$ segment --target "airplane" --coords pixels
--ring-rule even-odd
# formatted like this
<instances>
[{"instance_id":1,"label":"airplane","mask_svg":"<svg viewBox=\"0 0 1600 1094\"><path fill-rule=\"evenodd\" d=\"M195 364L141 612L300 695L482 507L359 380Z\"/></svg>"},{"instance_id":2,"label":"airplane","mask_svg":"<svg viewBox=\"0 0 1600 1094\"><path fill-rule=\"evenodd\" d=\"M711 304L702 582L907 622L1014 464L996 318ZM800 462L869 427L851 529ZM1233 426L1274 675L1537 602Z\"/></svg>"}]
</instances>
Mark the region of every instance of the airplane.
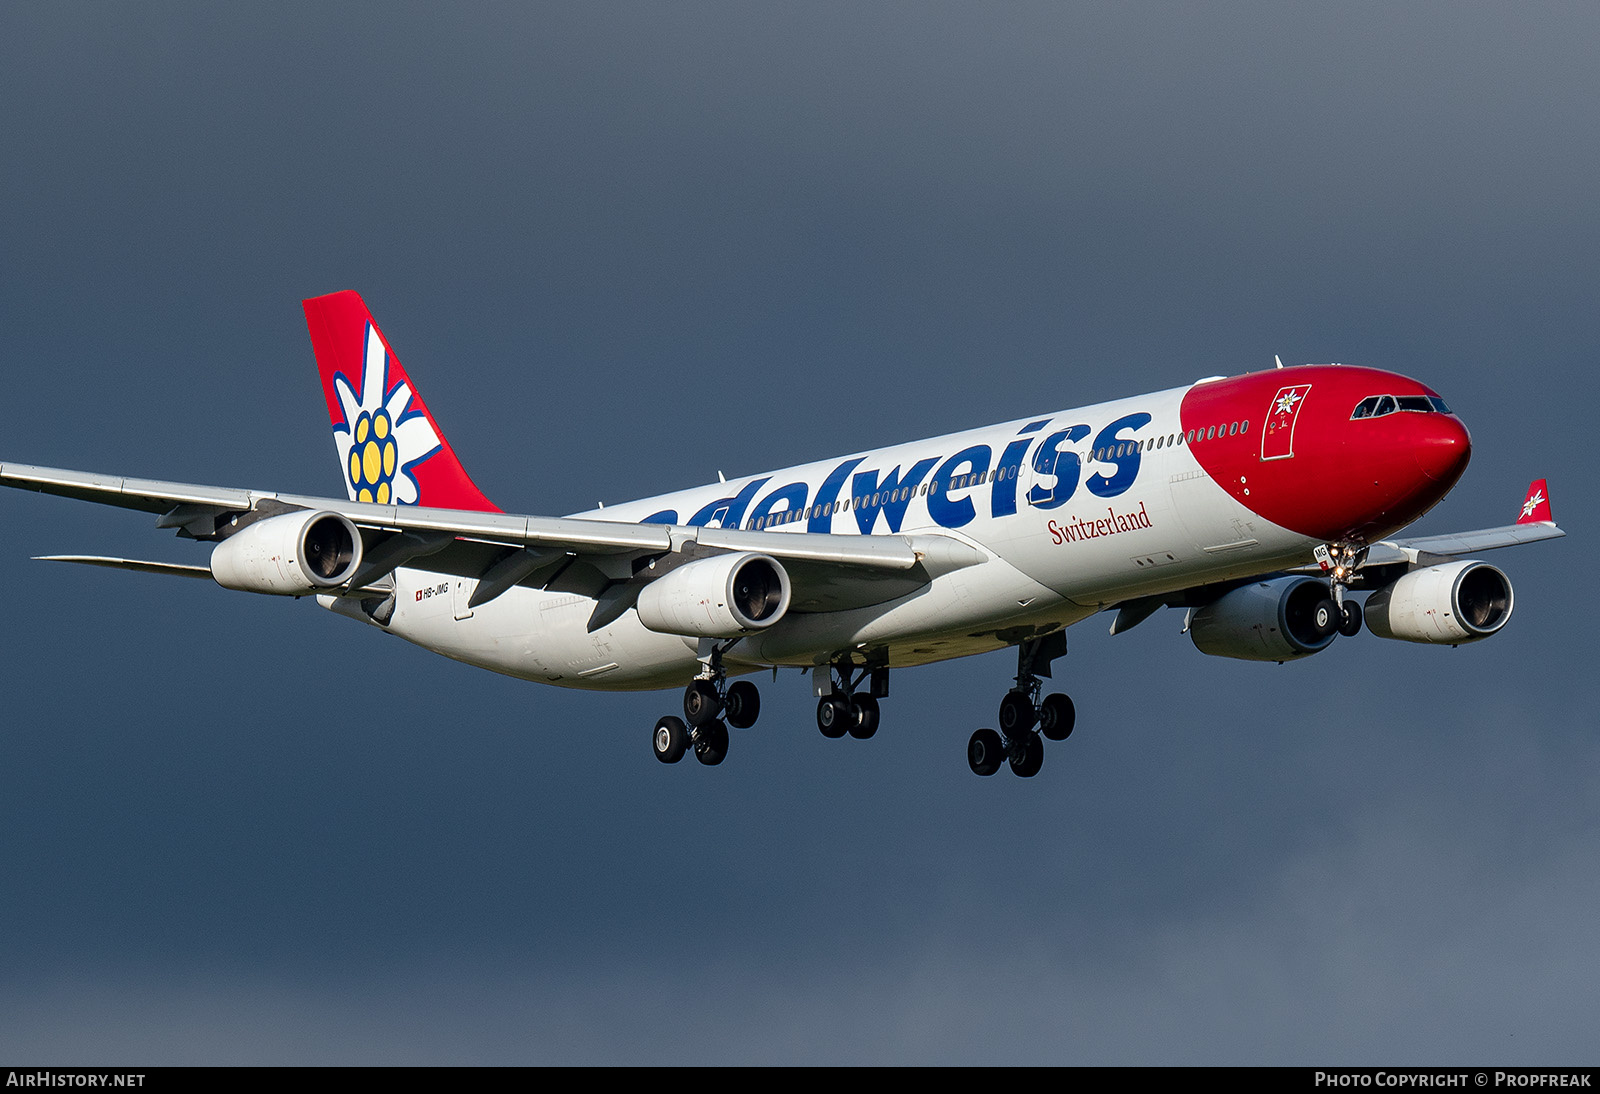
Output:
<instances>
[{"instance_id":1,"label":"airplane","mask_svg":"<svg viewBox=\"0 0 1600 1094\"><path fill-rule=\"evenodd\" d=\"M1114 609L1113 636L1168 606L1185 610L1184 628L1203 654L1279 663L1306 658L1363 629L1384 639L1456 646L1499 633L1513 613L1513 585L1501 569L1465 555L1559 536L1544 479L1533 482L1515 524L1452 535L1389 539L1441 501L1465 471L1472 447L1467 428L1433 389L1396 373L1348 365L1278 367L755 474L560 518L504 513L476 487L358 293L348 291L303 300L346 495L343 499L150 480L0 463L0 484L151 513L158 528L213 545L207 566L76 554L43 559L211 580L227 589L299 598L462 662L526 680L595 691L684 688L682 710L659 718L650 737L657 760L720 764L729 750L729 728L751 728L761 707L750 673L796 667L811 674L818 729L829 738L874 736L892 669L1015 647L1018 667L992 727L978 728L968 740L968 767L984 777L1006 766L1024 778L1041 770L1045 740L1064 741L1075 729L1075 705L1065 693L1042 694L1072 624Z\"/></svg>"}]
</instances>

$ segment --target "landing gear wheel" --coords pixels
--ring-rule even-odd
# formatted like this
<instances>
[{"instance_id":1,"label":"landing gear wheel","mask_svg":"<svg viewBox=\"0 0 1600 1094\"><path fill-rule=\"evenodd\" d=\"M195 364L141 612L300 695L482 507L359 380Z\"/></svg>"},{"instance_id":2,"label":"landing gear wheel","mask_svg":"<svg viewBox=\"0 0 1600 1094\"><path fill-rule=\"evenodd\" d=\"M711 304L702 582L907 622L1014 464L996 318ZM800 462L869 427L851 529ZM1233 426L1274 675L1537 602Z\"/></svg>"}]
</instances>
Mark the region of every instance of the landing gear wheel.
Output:
<instances>
[{"instance_id":1,"label":"landing gear wheel","mask_svg":"<svg viewBox=\"0 0 1600 1094\"><path fill-rule=\"evenodd\" d=\"M749 729L757 720L760 710L760 695L756 686L748 681L737 681L728 687L724 701L725 719L730 726L739 729Z\"/></svg>"},{"instance_id":2,"label":"landing gear wheel","mask_svg":"<svg viewBox=\"0 0 1600 1094\"><path fill-rule=\"evenodd\" d=\"M999 734L994 729L982 728L973 733L969 740L968 751L969 766L974 773L981 776L989 776L998 771L1005 758L1005 750Z\"/></svg>"},{"instance_id":3,"label":"landing gear wheel","mask_svg":"<svg viewBox=\"0 0 1600 1094\"><path fill-rule=\"evenodd\" d=\"M816 716L818 728L824 736L830 739L837 739L844 736L852 719L851 708L845 700L837 696L829 695L819 700Z\"/></svg>"},{"instance_id":4,"label":"landing gear wheel","mask_svg":"<svg viewBox=\"0 0 1600 1094\"><path fill-rule=\"evenodd\" d=\"M695 736L694 749L697 759L705 766L716 766L722 762L728 750L729 738L726 725L718 720L714 720L699 728Z\"/></svg>"},{"instance_id":5,"label":"landing gear wheel","mask_svg":"<svg viewBox=\"0 0 1600 1094\"><path fill-rule=\"evenodd\" d=\"M1361 606L1353 600L1346 600L1343 605L1343 616L1338 627L1339 633L1347 637L1354 637L1359 633L1362 627L1363 619Z\"/></svg>"},{"instance_id":6,"label":"landing gear wheel","mask_svg":"<svg viewBox=\"0 0 1600 1094\"><path fill-rule=\"evenodd\" d=\"M1331 599L1324 599L1314 605L1311 611L1311 623L1318 637L1325 637L1333 634L1340 627L1343 617L1337 604Z\"/></svg>"},{"instance_id":7,"label":"landing gear wheel","mask_svg":"<svg viewBox=\"0 0 1600 1094\"><path fill-rule=\"evenodd\" d=\"M686 688L683 702L685 718L690 726L703 727L717 718L722 705L716 691L715 685L709 680L698 679L691 682Z\"/></svg>"},{"instance_id":8,"label":"landing gear wheel","mask_svg":"<svg viewBox=\"0 0 1600 1094\"><path fill-rule=\"evenodd\" d=\"M665 716L657 722L653 735L653 747L656 758L663 763L672 764L681 760L686 751L689 739L687 730L682 720L672 716Z\"/></svg>"},{"instance_id":9,"label":"landing gear wheel","mask_svg":"<svg viewBox=\"0 0 1600 1094\"><path fill-rule=\"evenodd\" d=\"M656 751L656 759L664 763L675 763L683 758L683 752L690 747L690 731L683 726L683 719L668 715L656 724L656 731L650 739Z\"/></svg>"},{"instance_id":10,"label":"landing gear wheel","mask_svg":"<svg viewBox=\"0 0 1600 1094\"><path fill-rule=\"evenodd\" d=\"M1028 778L1036 775L1042 766L1044 755L1044 742L1037 733L1030 732L1019 740L1014 740L1009 751L1008 759L1013 773L1020 777Z\"/></svg>"},{"instance_id":11,"label":"landing gear wheel","mask_svg":"<svg viewBox=\"0 0 1600 1094\"><path fill-rule=\"evenodd\" d=\"M1030 730L1035 724L1037 716L1034 706L1028 694L1019 690L1012 690L1006 694L1000 705L998 719L1000 732L1008 738L1013 738Z\"/></svg>"},{"instance_id":12,"label":"landing gear wheel","mask_svg":"<svg viewBox=\"0 0 1600 1094\"><path fill-rule=\"evenodd\" d=\"M848 731L852 737L862 740L870 739L878 729L880 712L876 699L866 694L855 694L850 701L850 712L851 716L848 720Z\"/></svg>"},{"instance_id":13,"label":"landing gear wheel","mask_svg":"<svg viewBox=\"0 0 1600 1094\"><path fill-rule=\"evenodd\" d=\"M1045 697L1039 706L1039 730L1048 740L1059 741L1067 739L1073 731L1075 724L1075 707L1070 697L1064 694L1055 693Z\"/></svg>"}]
</instances>

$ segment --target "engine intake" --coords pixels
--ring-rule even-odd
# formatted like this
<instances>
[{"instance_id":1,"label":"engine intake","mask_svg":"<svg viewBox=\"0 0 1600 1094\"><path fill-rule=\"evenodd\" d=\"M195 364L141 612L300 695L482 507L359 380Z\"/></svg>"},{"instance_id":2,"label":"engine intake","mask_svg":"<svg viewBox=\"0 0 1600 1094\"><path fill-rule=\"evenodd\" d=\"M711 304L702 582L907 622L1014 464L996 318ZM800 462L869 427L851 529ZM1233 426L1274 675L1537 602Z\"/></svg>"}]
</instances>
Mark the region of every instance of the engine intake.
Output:
<instances>
[{"instance_id":1,"label":"engine intake","mask_svg":"<svg viewBox=\"0 0 1600 1094\"><path fill-rule=\"evenodd\" d=\"M653 631L701 637L733 637L764 629L779 621L789 607L791 590L788 574L774 557L751 553L731 553L685 563L645 586L636 602L637 613L644 626Z\"/></svg>"},{"instance_id":2,"label":"engine intake","mask_svg":"<svg viewBox=\"0 0 1600 1094\"><path fill-rule=\"evenodd\" d=\"M1466 560L1412 570L1390 585L1373 593L1365 603L1367 629L1381 637L1413 642L1453 645L1481 640L1499 631L1511 617L1514 604L1513 588L1507 576L1496 567L1478 561Z\"/></svg>"},{"instance_id":3,"label":"engine intake","mask_svg":"<svg viewBox=\"0 0 1600 1094\"><path fill-rule=\"evenodd\" d=\"M217 545L211 556L211 570L214 580L225 588L266 594L300 596L322 592L350 581L362 561L362 542L358 528L346 517L333 511L287 513L254 522Z\"/></svg>"},{"instance_id":4,"label":"engine intake","mask_svg":"<svg viewBox=\"0 0 1600 1094\"><path fill-rule=\"evenodd\" d=\"M1325 649L1337 634L1337 615L1332 612L1326 583L1307 577L1280 577L1237 588L1195 612L1188 625L1193 643L1202 653L1239 659L1281 662L1307 656ZM1318 627L1319 608L1327 626Z\"/></svg>"}]
</instances>

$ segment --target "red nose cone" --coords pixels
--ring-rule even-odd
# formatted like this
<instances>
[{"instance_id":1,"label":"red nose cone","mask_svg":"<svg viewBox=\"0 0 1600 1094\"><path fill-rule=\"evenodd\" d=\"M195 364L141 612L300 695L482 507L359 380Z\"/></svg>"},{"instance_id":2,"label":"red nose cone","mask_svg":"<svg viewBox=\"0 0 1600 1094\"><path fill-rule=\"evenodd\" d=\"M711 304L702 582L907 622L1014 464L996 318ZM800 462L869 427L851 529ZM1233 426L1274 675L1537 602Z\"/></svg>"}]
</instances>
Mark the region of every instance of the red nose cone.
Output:
<instances>
[{"instance_id":1,"label":"red nose cone","mask_svg":"<svg viewBox=\"0 0 1600 1094\"><path fill-rule=\"evenodd\" d=\"M1273 370L1195 385L1184 396L1181 412L1186 447L1204 471L1244 507L1284 528L1331 543L1348 538L1377 540L1411 523L1442 499L1463 473L1470 456L1469 432L1428 387L1396 373L1358 367L1313 365Z\"/></svg>"},{"instance_id":2,"label":"red nose cone","mask_svg":"<svg viewBox=\"0 0 1600 1094\"><path fill-rule=\"evenodd\" d=\"M1446 415L1438 415L1428 418L1428 429L1417 439L1413 451L1418 466L1427 477L1447 487L1454 484L1463 473L1470 459L1471 451L1470 435L1464 425L1456 418Z\"/></svg>"}]
</instances>

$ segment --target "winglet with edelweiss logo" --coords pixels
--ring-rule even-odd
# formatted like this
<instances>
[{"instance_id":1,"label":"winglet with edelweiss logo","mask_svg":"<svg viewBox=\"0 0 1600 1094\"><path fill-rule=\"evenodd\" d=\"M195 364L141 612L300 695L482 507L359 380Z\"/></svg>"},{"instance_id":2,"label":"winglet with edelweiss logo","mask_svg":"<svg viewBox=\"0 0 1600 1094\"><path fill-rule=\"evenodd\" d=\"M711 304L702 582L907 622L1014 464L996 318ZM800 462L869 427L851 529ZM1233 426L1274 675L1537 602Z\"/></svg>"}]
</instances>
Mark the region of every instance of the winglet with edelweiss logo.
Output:
<instances>
[{"instance_id":1,"label":"winglet with edelweiss logo","mask_svg":"<svg viewBox=\"0 0 1600 1094\"><path fill-rule=\"evenodd\" d=\"M1548 494L1547 481L1542 478L1531 483L1521 509L1517 524L1540 523L1554 523Z\"/></svg>"}]
</instances>

